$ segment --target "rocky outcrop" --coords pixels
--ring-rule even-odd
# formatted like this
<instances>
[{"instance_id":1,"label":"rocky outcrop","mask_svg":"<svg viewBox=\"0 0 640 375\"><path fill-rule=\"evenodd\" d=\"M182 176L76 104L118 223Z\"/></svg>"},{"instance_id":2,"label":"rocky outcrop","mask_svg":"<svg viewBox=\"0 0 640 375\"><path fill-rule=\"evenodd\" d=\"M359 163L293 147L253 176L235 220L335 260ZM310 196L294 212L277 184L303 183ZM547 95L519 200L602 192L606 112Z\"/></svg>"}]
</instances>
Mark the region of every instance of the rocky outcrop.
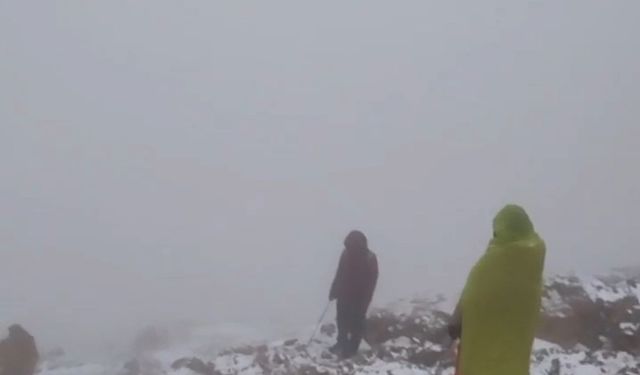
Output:
<instances>
[{"instance_id":1,"label":"rocky outcrop","mask_svg":"<svg viewBox=\"0 0 640 375\"><path fill-rule=\"evenodd\" d=\"M640 337L639 333L640 323L640 286L637 279L616 277L583 279L574 277L556 277L549 280L545 288L543 316L538 337L557 344L566 349L583 346L591 350L605 350L620 351L635 355L640 355Z\"/></svg>"},{"instance_id":2,"label":"rocky outcrop","mask_svg":"<svg viewBox=\"0 0 640 375\"><path fill-rule=\"evenodd\" d=\"M222 352L210 362L210 374L333 374L391 374L405 372L421 374L452 374L454 357L446 327L452 305L442 297L424 297L399 301L385 308L373 310L368 320L368 330L365 347L357 357L347 361L338 361L325 350L335 341L336 330L334 324L326 324L321 327L319 336L308 346L294 339L256 347L243 347ZM540 327L532 359L532 374L557 375L594 373L611 375L640 374L640 301L640 289L637 277L615 275L604 278L553 277L546 281Z\"/></svg>"},{"instance_id":3,"label":"rocky outcrop","mask_svg":"<svg viewBox=\"0 0 640 375\"><path fill-rule=\"evenodd\" d=\"M193 357L194 358L183 358L176 361L171 366L173 370L186 369L190 370L193 372L200 375L217 375L214 365L211 363L204 363L201 359Z\"/></svg>"},{"instance_id":4,"label":"rocky outcrop","mask_svg":"<svg viewBox=\"0 0 640 375\"><path fill-rule=\"evenodd\" d=\"M191 354L182 358L171 357L171 349L154 353L152 348L168 346L160 331L150 330L139 338L137 348L145 354L116 371L95 372L88 366L67 374L186 375L287 375L291 374L316 375L376 374L385 375L417 374L422 375L453 375L454 355L446 327L453 304L444 297L418 297L398 301L386 307L372 310L368 320L368 331L361 352L351 360L339 361L326 350L335 342L337 332L334 323L323 324L315 337L308 346L307 339L294 338L260 345L245 345L196 358ZM640 375L640 273L628 274L615 273L606 277L557 276L546 280L540 326L532 357L532 375ZM66 374L55 370L51 374Z\"/></svg>"}]
</instances>

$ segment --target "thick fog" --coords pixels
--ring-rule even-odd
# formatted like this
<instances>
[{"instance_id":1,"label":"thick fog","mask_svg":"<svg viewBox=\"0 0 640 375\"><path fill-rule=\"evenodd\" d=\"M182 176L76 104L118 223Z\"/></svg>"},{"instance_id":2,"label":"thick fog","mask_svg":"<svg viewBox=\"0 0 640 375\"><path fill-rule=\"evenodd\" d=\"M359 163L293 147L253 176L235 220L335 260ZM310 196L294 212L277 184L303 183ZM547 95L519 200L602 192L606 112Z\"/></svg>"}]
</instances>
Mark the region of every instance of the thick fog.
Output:
<instances>
[{"instance_id":1,"label":"thick fog","mask_svg":"<svg viewBox=\"0 0 640 375\"><path fill-rule=\"evenodd\" d=\"M145 324L184 321L237 324L265 337L313 325L325 304L344 236L353 228L364 230L379 258L381 273L375 305L422 292L455 294L490 237L492 216L505 202L524 204L548 245L547 272L596 272L639 262L640 116L640 2L631 1L424 2L310 2L100 1L13 1L0 1L0 324L23 323L43 345L94 354L124 343Z\"/></svg>"}]
</instances>

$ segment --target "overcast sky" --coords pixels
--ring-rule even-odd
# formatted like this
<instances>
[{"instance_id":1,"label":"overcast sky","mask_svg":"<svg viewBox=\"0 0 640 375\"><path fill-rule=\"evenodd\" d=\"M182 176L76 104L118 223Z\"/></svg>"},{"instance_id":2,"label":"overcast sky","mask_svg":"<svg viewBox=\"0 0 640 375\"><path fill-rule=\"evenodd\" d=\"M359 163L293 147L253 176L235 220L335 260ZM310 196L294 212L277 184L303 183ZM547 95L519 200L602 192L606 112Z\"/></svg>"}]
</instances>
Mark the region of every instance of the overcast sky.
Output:
<instances>
[{"instance_id":1,"label":"overcast sky","mask_svg":"<svg viewBox=\"0 0 640 375\"><path fill-rule=\"evenodd\" d=\"M21 322L46 345L89 348L150 322L189 319L212 322L235 322L259 329L299 328L314 323L325 302L344 236L351 228L363 229L380 259L381 274L377 304L421 292L456 293L490 237L492 216L505 202L524 204L548 246L547 272L595 272L639 262L640 160L640 3L636 0L433 2L337 2L89 1L38 1L0 0L0 323Z\"/></svg>"}]
</instances>

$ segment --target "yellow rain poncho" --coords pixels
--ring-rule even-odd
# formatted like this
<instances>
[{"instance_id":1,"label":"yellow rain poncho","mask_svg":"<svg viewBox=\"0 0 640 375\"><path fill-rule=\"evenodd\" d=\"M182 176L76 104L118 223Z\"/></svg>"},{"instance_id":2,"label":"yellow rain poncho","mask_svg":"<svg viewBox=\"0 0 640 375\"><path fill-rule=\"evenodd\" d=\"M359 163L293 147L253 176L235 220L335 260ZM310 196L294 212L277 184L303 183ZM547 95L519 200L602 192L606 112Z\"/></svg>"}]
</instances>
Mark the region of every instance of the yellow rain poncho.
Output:
<instances>
[{"instance_id":1,"label":"yellow rain poncho","mask_svg":"<svg viewBox=\"0 0 640 375\"><path fill-rule=\"evenodd\" d=\"M531 351L540 309L542 286L542 277L545 255L545 244L535 231L533 225L524 209L515 205L508 205L497 214L493 222L494 236L490 242L487 250L471 271L461 298L462 329L460 367L461 375L528 375L529 371Z\"/></svg>"}]
</instances>

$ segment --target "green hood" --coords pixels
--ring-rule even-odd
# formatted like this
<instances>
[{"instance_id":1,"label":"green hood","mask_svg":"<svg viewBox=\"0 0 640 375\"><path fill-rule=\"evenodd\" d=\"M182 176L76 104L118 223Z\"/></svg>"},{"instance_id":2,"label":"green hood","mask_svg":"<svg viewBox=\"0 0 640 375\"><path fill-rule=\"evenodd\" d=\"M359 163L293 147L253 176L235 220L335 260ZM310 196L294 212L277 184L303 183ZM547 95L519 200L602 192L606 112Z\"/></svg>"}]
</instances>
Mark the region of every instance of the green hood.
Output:
<instances>
[{"instance_id":1,"label":"green hood","mask_svg":"<svg viewBox=\"0 0 640 375\"><path fill-rule=\"evenodd\" d=\"M539 313L542 288L542 276L545 254L545 244L535 231L534 227L524 209L516 205L506 205L496 216L493 223L494 233L487 250L471 271L461 298L462 322L461 361L462 375L529 375L530 355Z\"/></svg>"},{"instance_id":2,"label":"green hood","mask_svg":"<svg viewBox=\"0 0 640 375\"><path fill-rule=\"evenodd\" d=\"M493 222L494 236L493 241L504 243L524 239L535 234L534 228L528 215L522 207L515 205L506 205L496 216Z\"/></svg>"}]
</instances>

